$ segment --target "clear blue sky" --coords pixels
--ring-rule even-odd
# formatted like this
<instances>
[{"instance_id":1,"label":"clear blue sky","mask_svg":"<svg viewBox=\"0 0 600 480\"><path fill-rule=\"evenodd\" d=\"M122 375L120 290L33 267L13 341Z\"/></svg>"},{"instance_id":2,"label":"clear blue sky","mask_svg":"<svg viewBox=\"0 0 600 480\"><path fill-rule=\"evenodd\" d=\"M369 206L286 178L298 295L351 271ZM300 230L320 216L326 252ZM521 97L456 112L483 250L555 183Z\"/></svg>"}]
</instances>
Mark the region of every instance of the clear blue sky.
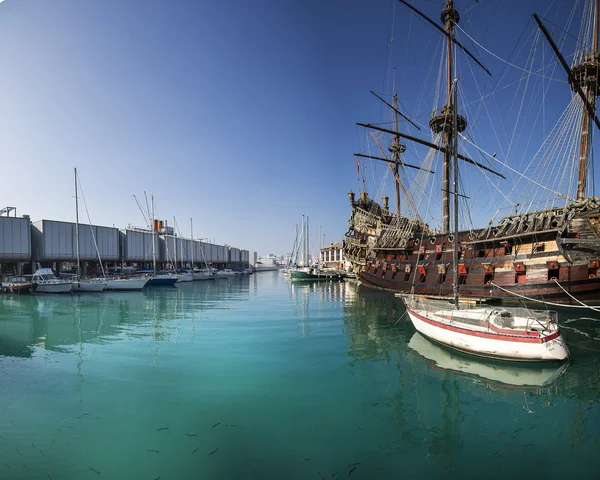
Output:
<instances>
[{"instance_id":1,"label":"clear blue sky","mask_svg":"<svg viewBox=\"0 0 600 480\"><path fill-rule=\"evenodd\" d=\"M257 252L283 254L291 249L295 227L303 213L309 215L313 241L321 224L328 242L340 241L347 227L349 208L346 192L359 189L353 153L361 148L356 122L377 122L382 108L368 90L382 91L387 70L392 0L93 0L6 0L0 4L0 64L3 82L0 97L0 153L2 157L0 204L16 206L18 214L29 214L33 219L74 220L73 167L77 166L93 223L104 225L145 225L132 195L143 200L143 192L154 193L160 217L170 220L175 215L184 234L189 234L189 219L193 216L195 235ZM534 10L543 13L552 2L545 0L457 0L464 17L460 25L498 55L508 57ZM410 16L406 8L397 5L392 64L400 69L409 58L417 65L430 44L438 45L437 34ZM412 89L417 89L420 81L403 68L398 79L401 100L411 106ZM414 4L437 20L443 0L414 0ZM547 17L559 24L571 1L557 0ZM505 65L481 52L481 57L493 72L501 72Z\"/></svg>"}]
</instances>

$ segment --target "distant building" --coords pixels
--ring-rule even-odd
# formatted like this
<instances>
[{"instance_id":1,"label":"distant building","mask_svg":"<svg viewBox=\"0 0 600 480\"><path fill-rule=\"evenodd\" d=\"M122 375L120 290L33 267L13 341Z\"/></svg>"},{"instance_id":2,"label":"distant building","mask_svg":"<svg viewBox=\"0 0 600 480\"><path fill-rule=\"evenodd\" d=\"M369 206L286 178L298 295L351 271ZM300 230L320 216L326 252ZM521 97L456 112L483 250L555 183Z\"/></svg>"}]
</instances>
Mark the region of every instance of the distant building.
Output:
<instances>
[{"instance_id":1,"label":"distant building","mask_svg":"<svg viewBox=\"0 0 600 480\"><path fill-rule=\"evenodd\" d=\"M325 268L335 268L344 269L344 260L342 252L342 243L333 243L325 247L320 250L320 258L321 262Z\"/></svg>"}]
</instances>

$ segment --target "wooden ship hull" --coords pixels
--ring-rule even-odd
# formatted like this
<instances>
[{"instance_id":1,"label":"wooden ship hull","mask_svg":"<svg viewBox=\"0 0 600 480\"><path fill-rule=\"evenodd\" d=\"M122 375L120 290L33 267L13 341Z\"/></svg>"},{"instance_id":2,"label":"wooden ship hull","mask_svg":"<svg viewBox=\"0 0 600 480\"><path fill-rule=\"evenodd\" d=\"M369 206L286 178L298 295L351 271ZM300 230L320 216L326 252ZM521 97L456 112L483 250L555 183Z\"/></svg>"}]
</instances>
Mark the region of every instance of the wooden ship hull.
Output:
<instances>
[{"instance_id":1,"label":"wooden ship hull","mask_svg":"<svg viewBox=\"0 0 600 480\"><path fill-rule=\"evenodd\" d=\"M552 210L505 218L497 226L459 233L459 291L462 296L519 300L523 297L543 301L565 304L576 303L575 299L589 303L600 303L600 202L594 197L581 202L577 202L566 209ZM357 271L362 282L371 286L402 292L431 295L451 295L453 286L452 259L452 234L434 234L428 230L416 229L411 237L387 248L377 247L377 229L372 226L363 232L352 228L345 238L344 251Z\"/></svg>"}]
</instances>

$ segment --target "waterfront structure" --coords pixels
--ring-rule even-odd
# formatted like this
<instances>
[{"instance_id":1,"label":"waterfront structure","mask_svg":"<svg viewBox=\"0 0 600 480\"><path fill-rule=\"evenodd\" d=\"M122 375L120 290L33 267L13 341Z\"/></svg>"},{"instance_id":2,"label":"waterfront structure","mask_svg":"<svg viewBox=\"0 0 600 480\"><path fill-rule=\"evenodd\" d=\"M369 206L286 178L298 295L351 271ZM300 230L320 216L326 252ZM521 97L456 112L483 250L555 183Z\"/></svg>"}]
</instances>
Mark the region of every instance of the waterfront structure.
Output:
<instances>
[{"instance_id":1,"label":"waterfront structure","mask_svg":"<svg viewBox=\"0 0 600 480\"><path fill-rule=\"evenodd\" d=\"M156 256L157 268L171 268L176 259L179 265L198 266L202 268L229 268L240 271L249 268L251 256L248 250L226 245L219 245L175 235L172 228L163 227L158 234L153 234L152 230L130 226L123 229L94 225L79 225L79 252L82 275L100 274L99 258L107 269L130 267L141 268L151 267L153 263L153 243ZM58 273L64 270L75 272L77 257L77 223L44 219L32 223L28 214L22 217L8 216L8 212L14 214L14 206L0 210L0 274L32 274L36 269L36 263L47 268L52 268ZM252 252L255 259L257 253Z\"/></svg>"},{"instance_id":2,"label":"waterfront structure","mask_svg":"<svg viewBox=\"0 0 600 480\"><path fill-rule=\"evenodd\" d=\"M31 261L31 248L30 219L28 215L24 215L21 217L16 217L16 209L13 207L6 207L0 211L0 271L22 275L23 263ZM10 212L14 212L14 216L8 216Z\"/></svg>"},{"instance_id":3,"label":"waterfront structure","mask_svg":"<svg viewBox=\"0 0 600 480\"><path fill-rule=\"evenodd\" d=\"M31 227L32 261L48 266L56 262L56 271L61 272L61 264L67 262L75 266L77 258L77 248L76 227L75 223L43 219L33 223ZM89 265L95 270L98 266L98 256L105 262L116 262L119 258L119 231L115 228L91 225L79 227L79 252L82 265L82 274L87 276Z\"/></svg>"},{"instance_id":4,"label":"waterfront structure","mask_svg":"<svg viewBox=\"0 0 600 480\"><path fill-rule=\"evenodd\" d=\"M344 269L343 243L332 243L325 247L320 250L320 261L324 268Z\"/></svg>"}]
</instances>

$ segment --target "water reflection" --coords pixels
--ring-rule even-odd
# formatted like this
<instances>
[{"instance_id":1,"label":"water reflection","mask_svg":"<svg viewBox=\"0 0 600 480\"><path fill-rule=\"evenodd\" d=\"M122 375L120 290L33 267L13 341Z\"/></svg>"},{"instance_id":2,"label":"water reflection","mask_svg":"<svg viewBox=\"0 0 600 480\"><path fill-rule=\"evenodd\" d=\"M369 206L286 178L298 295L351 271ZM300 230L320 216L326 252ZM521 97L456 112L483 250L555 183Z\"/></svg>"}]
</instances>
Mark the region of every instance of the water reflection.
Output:
<instances>
[{"instance_id":1,"label":"water reflection","mask_svg":"<svg viewBox=\"0 0 600 480\"><path fill-rule=\"evenodd\" d=\"M196 322L205 319L211 310L235 310L237 304L248 300L250 281L245 277L209 282L191 282L183 287L167 289L148 289L141 292L107 292L101 295L0 295L0 356L30 358L37 348L66 353L75 353L82 358L83 345L87 343L110 343L128 338L143 338L150 335L156 344L162 341L178 342L181 329L192 329L191 342L195 341Z\"/></svg>"},{"instance_id":2,"label":"water reflection","mask_svg":"<svg viewBox=\"0 0 600 480\"><path fill-rule=\"evenodd\" d=\"M484 382L494 390L502 391L519 390L537 392L529 387L547 387L554 383L560 375L564 373L567 367L568 363L524 364L506 362L500 363L472 357L439 346L426 339L416 331L407 345L421 358L426 360L430 369L435 370L449 371L457 375L465 375L473 379Z\"/></svg>"}]
</instances>

